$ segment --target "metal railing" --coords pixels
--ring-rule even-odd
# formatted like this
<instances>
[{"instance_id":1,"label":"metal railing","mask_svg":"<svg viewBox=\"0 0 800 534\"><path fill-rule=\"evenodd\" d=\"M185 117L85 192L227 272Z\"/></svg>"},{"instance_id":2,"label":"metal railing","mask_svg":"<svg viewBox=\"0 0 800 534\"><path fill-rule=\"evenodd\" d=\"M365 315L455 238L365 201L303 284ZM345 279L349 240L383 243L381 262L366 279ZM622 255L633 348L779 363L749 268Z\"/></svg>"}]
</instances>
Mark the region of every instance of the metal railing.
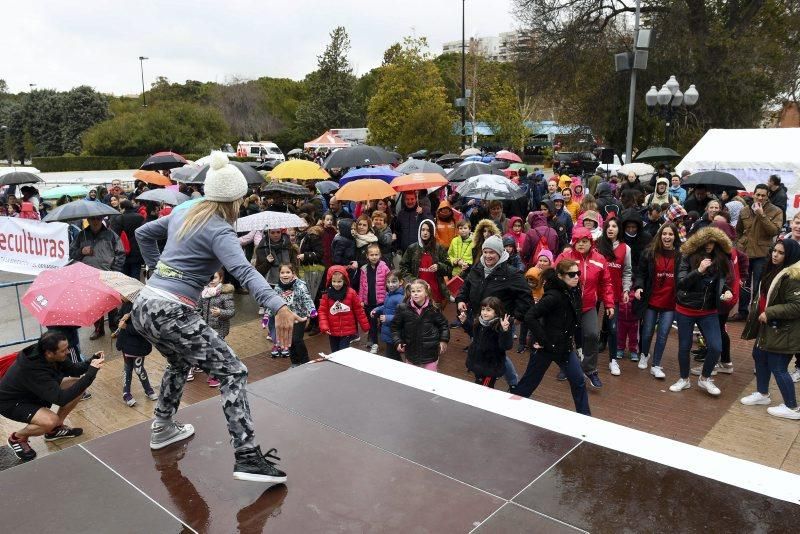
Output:
<instances>
[{"instance_id":1,"label":"metal railing","mask_svg":"<svg viewBox=\"0 0 800 534\"><path fill-rule=\"evenodd\" d=\"M38 340L43 331L42 325L38 325L38 332L35 337L28 337L25 326L25 319L23 315L23 310L21 302L20 286L30 285L34 280L29 280L25 281L7 282L0 283L0 290L13 287L16 295L17 311L17 316L19 328L21 335L20 339L8 341L0 341L0 348L26 343ZM10 330L10 326L3 329L8 333ZM6 303L10 304L9 300L4 299ZM29 332L32 334L35 332Z\"/></svg>"}]
</instances>

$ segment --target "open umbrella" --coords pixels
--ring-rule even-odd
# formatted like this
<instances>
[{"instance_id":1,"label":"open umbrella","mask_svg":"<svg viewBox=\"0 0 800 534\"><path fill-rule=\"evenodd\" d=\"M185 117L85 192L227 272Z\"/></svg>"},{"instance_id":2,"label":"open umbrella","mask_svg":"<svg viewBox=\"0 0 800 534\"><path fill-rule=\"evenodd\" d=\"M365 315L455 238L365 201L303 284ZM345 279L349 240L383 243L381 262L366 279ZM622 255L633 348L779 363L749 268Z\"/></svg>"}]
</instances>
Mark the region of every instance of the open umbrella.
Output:
<instances>
[{"instance_id":1,"label":"open umbrella","mask_svg":"<svg viewBox=\"0 0 800 534\"><path fill-rule=\"evenodd\" d=\"M172 169L170 175L171 180L178 182L190 182L200 171L203 168L194 164L189 164L182 167Z\"/></svg>"},{"instance_id":2,"label":"open umbrella","mask_svg":"<svg viewBox=\"0 0 800 534\"><path fill-rule=\"evenodd\" d=\"M335 196L338 200L345 201L354 201L377 200L396 196L396 191L388 184L382 180L376 179L363 179L351 182L343 186L336 192Z\"/></svg>"},{"instance_id":3,"label":"open umbrella","mask_svg":"<svg viewBox=\"0 0 800 534\"><path fill-rule=\"evenodd\" d=\"M256 169L244 163L235 161L228 162L241 171L249 185L256 185L264 183L264 178ZM202 168L192 179L185 181L185 183L194 184L199 184L204 183L207 173L210 168L210 164L206 164Z\"/></svg>"},{"instance_id":4,"label":"open umbrella","mask_svg":"<svg viewBox=\"0 0 800 534\"><path fill-rule=\"evenodd\" d=\"M49 213L43 220L45 222L78 220L93 217L119 216L121 213L109 206L101 202L84 200L77 200L58 207Z\"/></svg>"},{"instance_id":5,"label":"open umbrella","mask_svg":"<svg viewBox=\"0 0 800 534\"><path fill-rule=\"evenodd\" d=\"M296 148L291 150L285 155L290 156L296 156L296 155L304 153L303 149L299 148Z\"/></svg>"},{"instance_id":6,"label":"open umbrella","mask_svg":"<svg viewBox=\"0 0 800 534\"><path fill-rule=\"evenodd\" d=\"M132 301L140 290L144 287L144 284L138 280L128 276L120 272L112 271L99 271L99 281L118 293L127 300Z\"/></svg>"},{"instance_id":7,"label":"open umbrella","mask_svg":"<svg viewBox=\"0 0 800 534\"><path fill-rule=\"evenodd\" d=\"M100 271L83 263L75 263L68 266L41 272L20 301L43 326L89 326L109 311L117 307L121 302L118 292L101 283L99 277Z\"/></svg>"},{"instance_id":8,"label":"open umbrella","mask_svg":"<svg viewBox=\"0 0 800 534\"><path fill-rule=\"evenodd\" d=\"M463 162L454 168L448 175L448 180L451 182L462 182L470 177L485 174L494 174L503 176L502 171L491 166L491 165L479 162Z\"/></svg>"},{"instance_id":9,"label":"open umbrella","mask_svg":"<svg viewBox=\"0 0 800 534\"><path fill-rule=\"evenodd\" d=\"M175 212L187 209L205 200L205 197L197 197L182 203L174 207L172 211Z\"/></svg>"},{"instance_id":10,"label":"open umbrella","mask_svg":"<svg viewBox=\"0 0 800 534\"><path fill-rule=\"evenodd\" d=\"M622 166L617 170L618 175L619 174L627 175L632 172L638 176L652 175L655 171L655 169L653 166L646 163L635 163L629 163Z\"/></svg>"},{"instance_id":11,"label":"open umbrella","mask_svg":"<svg viewBox=\"0 0 800 534\"><path fill-rule=\"evenodd\" d=\"M30 172L18 171L12 172L0 175L0 186L5 185L14 185L45 182L44 180L37 175Z\"/></svg>"},{"instance_id":12,"label":"open umbrella","mask_svg":"<svg viewBox=\"0 0 800 534\"><path fill-rule=\"evenodd\" d=\"M324 169L314 162L298 159L294 159L279 164L271 170L270 177L275 180L289 179L308 180L322 180L329 179L330 176Z\"/></svg>"},{"instance_id":13,"label":"open umbrella","mask_svg":"<svg viewBox=\"0 0 800 534\"><path fill-rule=\"evenodd\" d=\"M511 166L508 160L504 160L497 159L490 161L488 164L494 168L502 170L507 169Z\"/></svg>"},{"instance_id":14,"label":"open umbrella","mask_svg":"<svg viewBox=\"0 0 800 534\"><path fill-rule=\"evenodd\" d=\"M707 188L719 190L730 189L745 190L746 188L736 176L726 172L711 170L713 171L703 171L692 174L683 182L682 187L687 188L691 188L700 185L705 185Z\"/></svg>"},{"instance_id":15,"label":"open umbrella","mask_svg":"<svg viewBox=\"0 0 800 534\"><path fill-rule=\"evenodd\" d=\"M235 228L237 232L248 232L254 230L261 230L304 227L308 225L304 219L294 214L281 212L267 211L263 211L258 213L241 218L236 221Z\"/></svg>"},{"instance_id":16,"label":"open umbrella","mask_svg":"<svg viewBox=\"0 0 800 534\"><path fill-rule=\"evenodd\" d=\"M189 196L171 189L153 189L145 192L137 196L136 199L157 202L163 202L163 203L175 206L189 200Z\"/></svg>"},{"instance_id":17,"label":"open umbrella","mask_svg":"<svg viewBox=\"0 0 800 534\"><path fill-rule=\"evenodd\" d=\"M85 197L88 193L88 188L78 185L64 185L42 191L39 195L42 199L48 200L59 199L60 197L65 195L71 197Z\"/></svg>"},{"instance_id":18,"label":"open umbrella","mask_svg":"<svg viewBox=\"0 0 800 534\"><path fill-rule=\"evenodd\" d=\"M452 165L460 162L464 159L462 156L455 154L449 153L443 155L434 161L435 163L441 166L448 165Z\"/></svg>"},{"instance_id":19,"label":"open umbrella","mask_svg":"<svg viewBox=\"0 0 800 534\"><path fill-rule=\"evenodd\" d=\"M406 175L400 176L391 181L391 186L398 192L419 190L431 188L436 188L444 186L448 184L448 179L437 173L413 173Z\"/></svg>"},{"instance_id":20,"label":"open umbrella","mask_svg":"<svg viewBox=\"0 0 800 534\"><path fill-rule=\"evenodd\" d=\"M339 185L342 186L352 181L362 179L369 178L380 179L388 183L389 183L395 178L404 174L403 172L399 172L386 166L380 166L378 167L366 167L349 170L339 181Z\"/></svg>"},{"instance_id":21,"label":"open umbrella","mask_svg":"<svg viewBox=\"0 0 800 534\"><path fill-rule=\"evenodd\" d=\"M475 162L475 161L479 162L483 162L483 157L479 155L471 155L464 158L464 161L469 162Z\"/></svg>"},{"instance_id":22,"label":"open umbrella","mask_svg":"<svg viewBox=\"0 0 800 534\"><path fill-rule=\"evenodd\" d=\"M409 159L398 166L396 170L402 174L423 173L437 173L446 177L447 175L446 171L439 165L430 161L415 159Z\"/></svg>"},{"instance_id":23,"label":"open umbrella","mask_svg":"<svg viewBox=\"0 0 800 534\"><path fill-rule=\"evenodd\" d=\"M318 192L324 195L330 194L330 193L339 189L340 185L335 182L331 181L322 181L315 184L315 186Z\"/></svg>"},{"instance_id":24,"label":"open umbrella","mask_svg":"<svg viewBox=\"0 0 800 534\"><path fill-rule=\"evenodd\" d=\"M509 165L509 169L520 171L518 170L524 169L528 170L528 166L526 164L520 163L513 163Z\"/></svg>"},{"instance_id":25,"label":"open umbrella","mask_svg":"<svg viewBox=\"0 0 800 534\"><path fill-rule=\"evenodd\" d=\"M465 157L473 155L479 155L481 152L481 150L477 148L472 147L466 149L462 151L461 156Z\"/></svg>"},{"instance_id":26,"label":"open umbrella","mask_svg":"<svg viewBox=\"0 0 800 534\"><path fill-rule=\"evenodd\" d=\"M144 163L140 167L140 169L147 170L163 170L181 167L187 163L187 160L179 154L169 151L155 153L146 159Z\"/></svg>"},{"instance_id":27,"label":"open umbrella","mask_svg":"<svg viewBox=\"0 0 800 534\"><path fill-rule=\"evenodd\" d=\"M359 167L377 165L385 165L394 163L397 159L395 155L379 147L367 145L359 145L351 147L343 148L335 151L327 158L323 165L324 169Z\"/></svg>"},{"instance_id":28,"label":"open umbrella","mask_svg":"<svg viewBox=\"0 0 800 534\"><path fill-rule=\"evenodd\" d=\"M506 150L502 150L495 153L495 158L498 159L505 160L511 162L521 163L522 159L516 154L510 151Z\"/></svg>"},{"instance_id":29,"label":"open umbrella","mask_svg":"<svg viewBox=\"0 0 800 534\"><path fill-rule=\"evenodd\" d=\"M640 153L634 158L634 162L644 162L648 163L680 160L682 156L672 149L665 147L653 147L647 149Z\"/></svg>"},{"instance_id":30,"label":"open umbrella","mask_svg":"<svg viewBox=\"0 0 800 534\"><path fill-rule=\"evenodd\" d=\"M293 196L302 197L309 197L313 195L305 186L288 182L270 182L261 187L261 191L265 193L276 193Z\"/></svg>"},{"instance_id":31,"label":"open umbrella","mask_svg":"<svg viewBox=\"0 0 800 534\"><path fill-rule=\"evenodd\" d=\"M422 149L417 151L410 154L409 155L410 158L416 159L420 159L426 157L428 154L428 150L424 149Z\"/></svg>"},{"instance_id":32,"label":"open umbrella","mask_svg":"<svg viewBox=\"0 0 800 534\"><path fill-rule=\"evenodd\" d=\"M133 172L133 177L146 183L154 185L165 186L172 185L171 179L155 171L145 170L140 170Z\"/></svg>"},{"instance_id":33,"label":"open umbrella","mask_svg":"<svg viewBox=\"0 0 800 534\"><path fill-rule=\"evenodd\" d=\"M525 192L518 186L504 176L492 174L472 176L458 186L457 191L462 197L478 198L486 200L513 200L524 196Z\"/></svg>"}]
</instances>

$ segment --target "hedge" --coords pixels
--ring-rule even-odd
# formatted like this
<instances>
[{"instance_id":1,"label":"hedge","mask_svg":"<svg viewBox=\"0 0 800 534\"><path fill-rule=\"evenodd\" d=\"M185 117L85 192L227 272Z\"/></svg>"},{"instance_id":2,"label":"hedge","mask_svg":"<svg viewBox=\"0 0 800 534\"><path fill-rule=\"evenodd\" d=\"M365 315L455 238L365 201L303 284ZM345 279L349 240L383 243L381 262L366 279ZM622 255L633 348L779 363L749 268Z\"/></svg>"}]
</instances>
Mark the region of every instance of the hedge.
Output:
<instances>
[{"instance_id":1,"label":"hedge","mask_svg":"<svg viewBox=\"0 0 800 534\"><path fill-rule=\"evenodd\" d=\"M142 156L71 156L49 157L33 157L31 164L42 172L55 172L101 170L114 170L137 169L147 159L148 155ZM229 157L230 160L244 162L257 160L249 157L242 158L238 157ZM197 160L205 155L188 154L184 156L190 160Z\"/></svg>"}]
</instances>

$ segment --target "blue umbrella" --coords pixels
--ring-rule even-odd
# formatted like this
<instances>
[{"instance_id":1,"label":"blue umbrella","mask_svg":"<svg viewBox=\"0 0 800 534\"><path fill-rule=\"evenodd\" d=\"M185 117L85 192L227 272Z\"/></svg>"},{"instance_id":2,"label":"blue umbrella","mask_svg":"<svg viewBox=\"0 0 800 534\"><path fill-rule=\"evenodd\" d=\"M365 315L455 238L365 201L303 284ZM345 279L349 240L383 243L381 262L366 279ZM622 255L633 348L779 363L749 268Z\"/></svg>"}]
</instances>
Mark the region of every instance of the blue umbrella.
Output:
<instances>
[{"instance_id":1,"label":"blue umbrella","mask_svg":"<svg viewBox=\"0 0 800 534\"><path fill-rule=\"evenodd\" d=\"M482 156L481 161L484 163L489 163L495 160L495 157L492 155Z\"/></svg>"},{"instance_id":2,"label":"blue umbrella","mask_svg":"<svg viewBox=\"0 0 800 534\"><path fill-rule=\"evenodd\" d=\"M473 155L471 156L465 157L463 161L467 162L470 161L475 161L480 162L482 161L482 157L479 155Z\"/></svg>"},{"instance_id":3,"label":"blue umbrella","mask_svg":"<svg viewBox=\"0 0 800 534\"><path fill-rule=\"evenodd\" d=\"M184 202L178 205L173 208L173 212L181 210L186 209L206 199L203 197L197 197L199 198L192 199Z\"/></svg>"},{"instance_id":4,"label":"blue umbrella","mask_svg":"<svg viewBox=\"0 0 800 534\"><path fill-rule=\"evenodd\" d=\"M363 168L353 169L344 175L339 181L339 185L343 186L348 183L355 180L367 178L375 179L379 179L389 183L396 177L403 174L388 167L365 167Z\"/></svg>"}]
</instances>

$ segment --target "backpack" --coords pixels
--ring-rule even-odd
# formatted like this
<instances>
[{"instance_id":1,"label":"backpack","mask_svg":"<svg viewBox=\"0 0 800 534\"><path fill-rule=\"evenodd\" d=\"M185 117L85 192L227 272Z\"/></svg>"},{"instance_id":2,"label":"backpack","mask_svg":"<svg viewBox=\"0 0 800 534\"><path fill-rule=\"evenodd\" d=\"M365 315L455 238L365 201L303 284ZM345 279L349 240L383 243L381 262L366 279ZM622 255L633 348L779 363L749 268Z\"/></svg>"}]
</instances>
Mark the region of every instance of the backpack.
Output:
<instances>
[{"instance_id":1,"label":"backpack","mask_svg":"<svg viewBox=\"0 0 800 534\"><path fill-rule=\"evenodd\" d=\"M126 255L129 255L131 251L131 246L126 231L122 230L119 235L122 245Z\"/></svg>"}]
</instances>

